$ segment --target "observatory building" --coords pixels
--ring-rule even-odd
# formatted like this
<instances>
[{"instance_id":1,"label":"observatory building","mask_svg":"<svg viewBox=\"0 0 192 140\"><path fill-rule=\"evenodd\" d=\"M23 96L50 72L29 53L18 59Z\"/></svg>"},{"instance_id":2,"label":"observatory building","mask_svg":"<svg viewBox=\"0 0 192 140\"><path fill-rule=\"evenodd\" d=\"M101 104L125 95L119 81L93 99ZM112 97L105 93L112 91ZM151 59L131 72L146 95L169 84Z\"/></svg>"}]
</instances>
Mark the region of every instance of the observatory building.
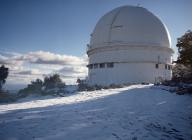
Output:
<instances>
[{"instance_id":1,"label":"observatory building","mask_svg":"<svg viewBox=\"0 0 192 140\"><path fill-rule=\"evenodd\" d=\"M170 48L171 42L169 33L166 27L159 18L150 12L146 9L142 7L134 6L122 6L111 11L106 14L102 17L100 19L96 25L91 35L90 43L87 48L87 52L89 60L88 69L88 85L100 85L104 86L112 84L117 84L140 83L144 82L147 83L153 83L160 82L164 80L170 80L172 76L172 72L171 67L173 50Z\"/></svg>"}]
</instances>

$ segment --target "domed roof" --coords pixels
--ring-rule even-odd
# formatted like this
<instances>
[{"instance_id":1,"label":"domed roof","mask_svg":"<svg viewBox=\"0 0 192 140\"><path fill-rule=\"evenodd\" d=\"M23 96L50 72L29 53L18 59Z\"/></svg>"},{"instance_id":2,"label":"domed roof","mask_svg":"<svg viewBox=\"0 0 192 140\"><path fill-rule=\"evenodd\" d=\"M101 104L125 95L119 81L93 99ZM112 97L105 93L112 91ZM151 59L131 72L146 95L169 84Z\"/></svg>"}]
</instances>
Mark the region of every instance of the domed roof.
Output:
<instances>
[{"instance_id":1,"label":"domed roof","mask_svg":"<svg viewBox=\"0 0 192 140\"><path fill-rule=\"evenodd\" d=\"M165 25L153 14L146 9L141 7L135 6L124 6L115 9L106 14L98 21L92 34L91 35L90 48L102 47L105 46L117 44L134 45L145 45L149 46L170 47L171 42L169 33Z\"/></svg>"}]
</instances>

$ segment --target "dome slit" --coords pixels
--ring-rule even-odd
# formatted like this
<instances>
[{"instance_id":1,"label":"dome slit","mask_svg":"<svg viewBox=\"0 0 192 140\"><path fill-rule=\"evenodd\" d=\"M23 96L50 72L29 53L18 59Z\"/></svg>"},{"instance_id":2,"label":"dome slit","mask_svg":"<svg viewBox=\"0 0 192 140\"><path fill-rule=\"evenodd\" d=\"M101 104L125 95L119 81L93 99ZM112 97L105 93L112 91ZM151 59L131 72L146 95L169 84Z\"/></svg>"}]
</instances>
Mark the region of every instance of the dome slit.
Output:
<instances>
[{"instance_id":1,"label":"dome slit","mask_svg":"<svg viewBox=\"0 0 192 140\"><path fill-rule=\"evenodd\" d=\"M121 12L122 8L120 8L116 14L114 16L110 25L109 34L108 43L111 42L111 31L113 27L113 25L116 19L120 12Z\"/></svg>"}]
</instances>

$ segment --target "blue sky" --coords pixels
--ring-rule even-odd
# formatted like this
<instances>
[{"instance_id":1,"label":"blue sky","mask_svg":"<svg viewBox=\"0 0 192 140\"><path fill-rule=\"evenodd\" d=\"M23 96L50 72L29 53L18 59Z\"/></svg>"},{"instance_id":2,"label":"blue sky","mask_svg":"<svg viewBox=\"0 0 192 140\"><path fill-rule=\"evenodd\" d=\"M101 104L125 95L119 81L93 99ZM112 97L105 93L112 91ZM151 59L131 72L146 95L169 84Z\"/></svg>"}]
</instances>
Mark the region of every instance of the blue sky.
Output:
<instances>
[{"instance_id":1,"label":"blue sky","mask_svg":"<svg viewBox=\"0 0 192 140\"><path fill-rule=\"evenodd\" d=\"M172 48L176 49L176 39L185 33L187 30L192 29L192 20L191 16L192 10L192 0L118 0L0 0L0 59L8 61L12 63L16 61L17 67L14 72L22 72L28 76L34 72L39 73L43 70L42 69L46 70L46 66L40 65L37 60L32 60L32 56L34 57L38 55L41 59L45 60L44 57L52 55L55 63L56 59L60 62L68 57L75 57L84 65L86 50L86 44L89 44L90 35L95 25L101 16L115 8L124 5L135 5L140 4L140 6L144 7L159 17L167 26L172 39ZM12 80L8 79L9 82L14 83L14 78L18 80L16 75L12 75ZM72 69L74 69L74 65L70 64L71 68L67 65L65 71ZM27 57L21 61L17 62L14 58L18 58L18 57L22 58ZM52 68L49 72L47 69L46 73L55 72ZM63 69L64 68L60 67L56 71ZM36 77L31 77L28 81L34 78ZM85 69L80 72L86 72ZM177 58L175 54L173 58Z\"/></svg>"}]
</instances>

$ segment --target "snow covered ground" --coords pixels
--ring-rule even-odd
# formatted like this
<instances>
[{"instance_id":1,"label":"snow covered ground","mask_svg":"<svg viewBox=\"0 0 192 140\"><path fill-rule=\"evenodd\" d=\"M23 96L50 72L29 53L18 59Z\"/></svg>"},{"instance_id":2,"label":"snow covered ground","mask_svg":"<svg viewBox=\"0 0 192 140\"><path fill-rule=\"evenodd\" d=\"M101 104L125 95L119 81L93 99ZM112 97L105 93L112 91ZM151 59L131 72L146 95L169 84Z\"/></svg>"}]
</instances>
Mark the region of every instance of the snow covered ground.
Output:
<instances>
[{"instance_id":1,"label":"snow covered ground","mask_svg":"<svg viewBox=\"0 0 192 140\"><path fill-rule=\"evenodd\" d=\"M192 140L192 96L186 95L179 96L181 95L172 94L164 90L162 90L151 85L135 85L124 88L103 90L88 92L82 92L65 97L44 98L32 100L22 100L15 103L0 105L0 140L80 140L184 140Z\"/></svg>"}]
</instances>

